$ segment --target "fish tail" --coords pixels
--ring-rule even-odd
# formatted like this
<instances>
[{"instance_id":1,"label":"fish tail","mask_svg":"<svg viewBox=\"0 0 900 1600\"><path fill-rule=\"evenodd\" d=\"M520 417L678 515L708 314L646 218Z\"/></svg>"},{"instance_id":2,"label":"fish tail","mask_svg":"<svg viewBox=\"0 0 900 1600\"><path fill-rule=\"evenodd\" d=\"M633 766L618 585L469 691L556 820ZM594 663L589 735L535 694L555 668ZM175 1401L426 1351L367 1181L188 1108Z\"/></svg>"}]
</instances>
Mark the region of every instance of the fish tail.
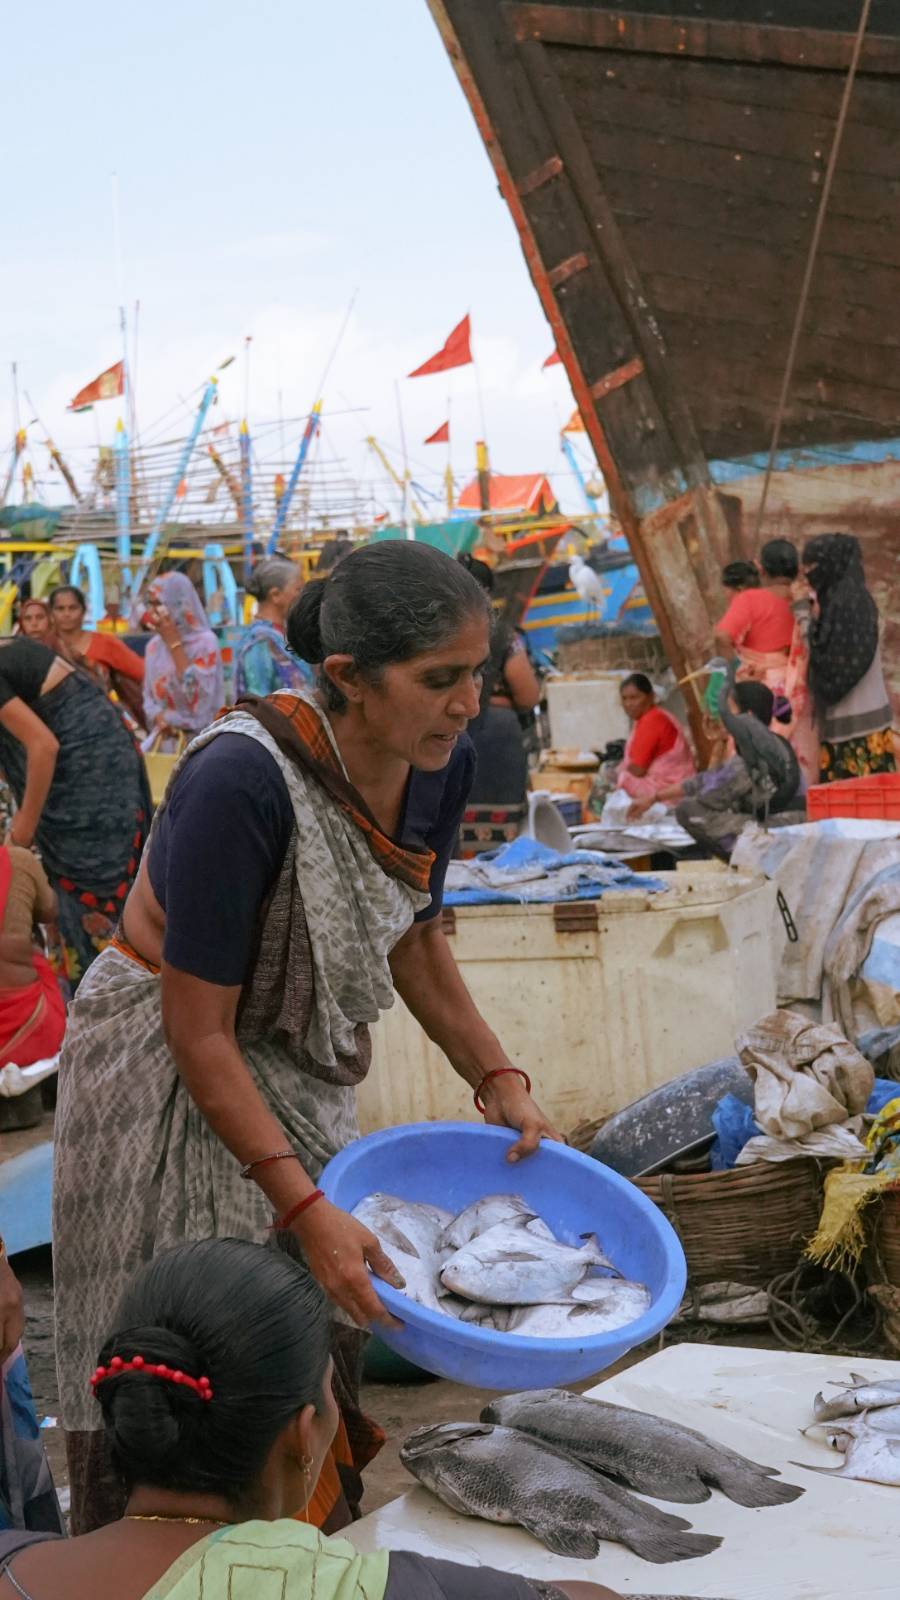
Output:
<instances>
[{"instance_id":1,"label":"fish tail","mask_svg":"<svg viewBox=\"0 0 900 1600\"><path fill-rule=\"evenodd\" d=\"M805 1463L790 1462L790 1465L796 1466L801 1470L813 1472L828 1476L839 1476L843 1477L847 1476L844 1469L846 1463L842 1463L838 1468L826 1468Z\"/></svg>"},{"instance_id":2,"label":"fish tail","mask_svg":"<svg viewBox=\"0 0 900 1600\"><path fill-rule=\"evenodd\" d=\"M697 1558L710 1553L721 1546L722 1539L717 1536L686 1532L668 1532L643 1523L629 1529L622 1537L623 1541L639 1557L649 1562L660 1564Z\"/></svg>"},{"instance_id":3,"label":"fish tail","mask_svg":"<svg viewBox=\"0 0 900 1600\"><path fill-rule=\"evenodd\" d=\"M735 1504L748 1508L759 1508L791 1503L804 1493L803 1489L760 1471L754 1471L727 1463L718 1462L715 1475L711 1481Z\"/></svg>"}]
</instances>

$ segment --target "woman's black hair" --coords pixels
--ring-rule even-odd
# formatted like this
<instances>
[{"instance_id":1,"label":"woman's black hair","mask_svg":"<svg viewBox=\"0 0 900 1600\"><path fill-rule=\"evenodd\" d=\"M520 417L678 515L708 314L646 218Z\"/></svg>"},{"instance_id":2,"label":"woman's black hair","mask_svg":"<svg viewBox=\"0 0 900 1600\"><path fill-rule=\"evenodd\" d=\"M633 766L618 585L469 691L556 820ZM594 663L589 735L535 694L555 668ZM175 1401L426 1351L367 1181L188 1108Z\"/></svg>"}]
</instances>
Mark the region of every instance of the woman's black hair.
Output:
<instances>
[{"instance_id":1,"label":"woman's black hair","mask_svg":"<svg viewBox=\"0 0 900 1600\"><path fill-rule=\"evenodd\" d=\"M758 569L753 562L739 560L728 563L722 570L721 579L723 587L737 591L745 589L760 587L760 577Z\"/></svg>"},{"instance_id":2,"label":"woman's black hair","mask_svg":"<svg viewBox=\"0 0 900 1600\"><path fill-rule=\"evenodd\" d=\"M83 591L75 585L65 584L56 587L50 592L48 600L51 610L58 596L73 595L84 613L87 611L87 600Z\"/></svg>"},{"instance_id":3,"label":"woman's black hair","mask_svg":"<svg viewBox=\"0 0 900 1600\"><path fill-rule=\"evenodd\" d=\"M743 680L736 683L734 689L734 697L740 713L752 713L766 728L772 723L775 707L775 698L771 689L765 684L755 680Z\"/></svg>"},{"instance_id":4,"label":"woman's black hair","mask_svg":"<svg viewBox=\"0 0 900 1600\"><path fill-rule=\"evenodd\" d=\"M768 577L778 579L796 579L799 572L799 559L795 545L789 540L780 538L769 541L763 546L760 556L763 571Z\"/></svg>"},{"instance_id":5,"label":"woman's black hair","mask_svg":"<svg viewBox=\"0 0 900 1600\"><path fill-rule=\"evenodd\" d=\"M492 594L494 589L494 574L492 568L484 561L466 552L458 555L456 559L476 580L488 594Z\"/></svg>"},{"instance_id":6,"label":"woman's black hair","mask_svg":"<svg viewBox=\"0 0 900 1600\"><path fill-rule=\"evenodd\" d=\"M107 1367L116 1354L127 1361L139 1354L148 1363L210 1380L213 1398L205 1403L194 1389L144 1372L129 1371L100 1382L95 1391L117 1466L129 1488L140 1484L178 1492L222 1495L235 1508L253 1509L255 1485L278 1434L305 1405L320 1406L329 1353L330 1327L324 1296L306 1268L279 1249L234 1239L219 1239L183 1244L157 1256L135 1274L118 1307L114 1332L100 1351L100 1365Z\"/></svg>"},{"instance_id":7,"label":"woman's black hair","mask_svg":"<svg viewBox=\"0 0 900 1600\"><path fill-rule=\"evenodd\" d=\"M377 683L385 667L442 646L470 617L490 619L490 602L475 578L451 557L424 542L389 540L357 548L337 565L325 579L312 578L293 604L287 617L286 634L289 645L300 658L320 667L319 686L328 710L340 712L346 708L346 698L321 667L329 654L351 655L360 674L370 683Z\"/></svg>"},{"instance_id":8,"label":"woman's black hair","mask_svg":"<svg viewBox=\"0 0 900 1600\"><path fill-rule=\"evenodd\" d=\"M645 695L653 695L655 691L651 680L643 673L635 672L624 679L620 686L620 692L628 687L634 687L641 693Z\"/></svg>"}]
</instances>

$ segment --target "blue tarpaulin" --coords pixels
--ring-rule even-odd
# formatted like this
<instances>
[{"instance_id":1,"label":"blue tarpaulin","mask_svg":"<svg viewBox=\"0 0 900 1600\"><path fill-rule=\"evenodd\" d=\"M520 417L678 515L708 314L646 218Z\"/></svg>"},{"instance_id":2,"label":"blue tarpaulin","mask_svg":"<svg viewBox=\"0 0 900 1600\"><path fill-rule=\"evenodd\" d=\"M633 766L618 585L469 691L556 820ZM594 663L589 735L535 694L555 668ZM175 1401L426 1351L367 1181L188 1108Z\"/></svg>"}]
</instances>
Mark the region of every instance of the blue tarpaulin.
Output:
<instances>
[{"instance_id":1,"label":"blue tarpaulin","mask_svg":"<svg viewBox=\"0 0 900 1600\"><path fill-rule=\"evenodd\" d=\"M560 853L524 835L509 844L465 862L453 861L448 871L443 903L448 906L500 904L548 903L599 898L611 889L659 893L667 887L661 880L638 873L599 852L583 850Z\"/></svg>"}]
</instances>

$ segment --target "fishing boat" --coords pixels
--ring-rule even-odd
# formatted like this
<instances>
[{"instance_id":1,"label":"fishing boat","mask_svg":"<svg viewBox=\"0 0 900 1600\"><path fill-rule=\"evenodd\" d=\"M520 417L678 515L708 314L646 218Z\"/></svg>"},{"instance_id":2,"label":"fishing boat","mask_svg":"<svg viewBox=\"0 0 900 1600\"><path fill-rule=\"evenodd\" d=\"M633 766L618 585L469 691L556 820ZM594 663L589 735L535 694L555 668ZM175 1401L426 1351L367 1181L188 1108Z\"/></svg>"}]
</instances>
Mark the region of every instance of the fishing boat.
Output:
<instances>
[{"instance_id":1,"label":"fishing boat","mask_svg":"<svg viewBox=\"0 0 900 1600\"><path fill-rule=\"evenodd\" d=\"M705 661L723 600L718 573L727 560L754 555L766 537L847 529L862 541L867 573L883 615L885 668L900 710L900 536L895 509L900 476L900 341L894 315L900 289L900 9L890 0L793 0L611 0L546 0L429 0L429 6L494 168L616 514L638 568L671 664L683 675Z\"/></svg>"}]
</instances>

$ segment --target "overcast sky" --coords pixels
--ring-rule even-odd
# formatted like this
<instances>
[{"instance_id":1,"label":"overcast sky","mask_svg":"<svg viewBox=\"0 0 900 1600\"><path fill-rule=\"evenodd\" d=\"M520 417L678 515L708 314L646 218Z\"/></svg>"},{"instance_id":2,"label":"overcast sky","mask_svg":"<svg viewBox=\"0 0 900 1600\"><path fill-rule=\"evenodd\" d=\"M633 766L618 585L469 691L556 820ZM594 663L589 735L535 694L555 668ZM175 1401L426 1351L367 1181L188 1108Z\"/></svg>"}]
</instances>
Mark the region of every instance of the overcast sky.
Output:
<instances>
[{"instance_id":1,"label":"overcast sky","mask_svg":"<svg viewBox=\"0 0 900 1600\"><path fill-rule=\"evenodd\" d=\"M394 381L434 352L463 313L471 311L493 467L502 472L551 471L564 504L581 504L559 452L558 430L573 406L563 370L540 370L553 343L481 141L424 1L274 0L153 0L153 5L46 0L38 12L16 5L5 15L3 120L7 154L0 292L0 439L4 458L12 432L11 361L42 420L81 473L100 438L111 441L118 407L109 401L93 415L66 415L67 400L120 355L117 305L141 301L136 386L139 425L147 436L173 437L185 429L189 400L210 372L252 335L248 410L255 420L297 416L308 412L354 291L358 297L325 389L325 441L356 475L371 474L363 439L371 432L396 449L399 437ZM443 471L445 452L420 441L445 419L451 392L454 467L466 473L481 426L472 370L400 384L410 457L420 473ZM241 360L222 375L218 421L243 410ZM115 257L111 173L118 172L122 271ZM33 428L35 470L44 476L47 457ZM300 425L287 425L289 451Z\"/></svg>"}]
</instances>

